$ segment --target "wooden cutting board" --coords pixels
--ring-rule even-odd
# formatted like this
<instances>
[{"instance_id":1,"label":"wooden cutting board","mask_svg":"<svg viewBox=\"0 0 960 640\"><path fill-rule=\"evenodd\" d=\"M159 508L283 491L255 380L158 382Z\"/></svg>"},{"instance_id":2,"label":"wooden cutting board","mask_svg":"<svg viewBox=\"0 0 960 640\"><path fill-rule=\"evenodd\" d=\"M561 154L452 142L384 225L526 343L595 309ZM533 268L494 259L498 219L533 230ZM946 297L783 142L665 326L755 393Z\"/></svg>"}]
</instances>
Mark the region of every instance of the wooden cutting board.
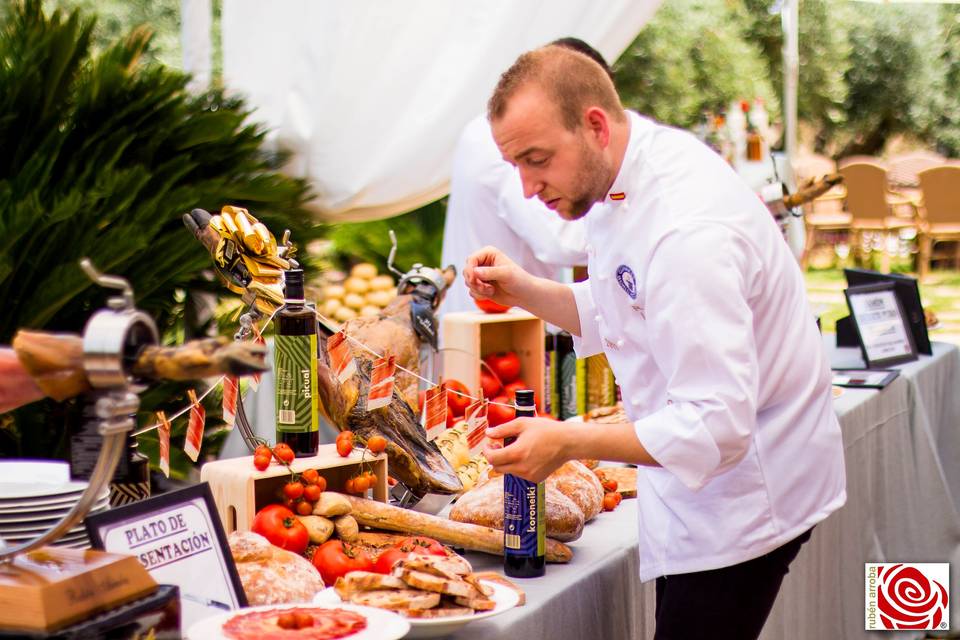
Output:
<instances>
[{"instance_id":1,"label":"wooden cutting board","mask_svg":"<svg viewBox=\"0 0 960 640\"><path fill-rule=\"evenodd\" d=\"M617 492L621 494L623 498L635 498L637 494L637 468L633 467L611 466L600 466L595 471L597 474L602 473L604 477L617 481Z\"/></svg>"}]
</instances>

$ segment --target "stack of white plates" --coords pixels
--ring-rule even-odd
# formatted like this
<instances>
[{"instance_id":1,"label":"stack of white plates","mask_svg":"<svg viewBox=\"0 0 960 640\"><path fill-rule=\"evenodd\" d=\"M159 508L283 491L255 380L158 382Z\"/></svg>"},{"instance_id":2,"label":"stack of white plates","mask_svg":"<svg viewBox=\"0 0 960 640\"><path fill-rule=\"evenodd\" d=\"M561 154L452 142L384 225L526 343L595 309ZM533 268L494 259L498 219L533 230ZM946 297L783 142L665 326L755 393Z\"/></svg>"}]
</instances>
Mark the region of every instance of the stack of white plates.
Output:
<instances>
[{"instance_id":1,"label":"stack of white plates","mask_svg":"<svg viewBox=\"0 0 960 640\"><path fill-rule=\"evenodd\" d=\"M18 460L14 461L0 461L0 536L9 546L16 546L34 539L49 530L70 511L79 500L88 483L84 481L71 481L69 475L69 465L63 462ZM89 541L82 523L67 532L55 545L79 548L89 548ZM105 488L89 512L95 513L109 509L109 488Z\"/></svg>"}]
</instances>

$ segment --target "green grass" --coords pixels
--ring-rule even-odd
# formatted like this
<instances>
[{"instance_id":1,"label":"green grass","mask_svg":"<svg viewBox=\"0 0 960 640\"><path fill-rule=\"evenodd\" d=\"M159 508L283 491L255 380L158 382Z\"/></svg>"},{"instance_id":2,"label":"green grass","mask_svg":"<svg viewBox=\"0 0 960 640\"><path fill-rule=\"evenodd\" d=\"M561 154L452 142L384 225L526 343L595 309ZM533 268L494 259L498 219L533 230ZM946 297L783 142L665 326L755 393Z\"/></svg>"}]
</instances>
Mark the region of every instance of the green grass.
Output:
<instances>
[{"instance_id":1,"label":"green grass","mask_svg":"<svg viewBox=\"0 0 960 640\"><path fill-rule=\"evenodd\" d=\"M936 270L931 272L921 285L921 299L925 309L933 310L939 320L939 326L931 331L931 340L960 344L960 271L950 270ZM843 292L846 285L841 267L827 269L810 269L805 273L808 295L813 309L821 318L821 325L824 332L834 332L837 319L849 314Z\"/></svg>"}]
</instances>

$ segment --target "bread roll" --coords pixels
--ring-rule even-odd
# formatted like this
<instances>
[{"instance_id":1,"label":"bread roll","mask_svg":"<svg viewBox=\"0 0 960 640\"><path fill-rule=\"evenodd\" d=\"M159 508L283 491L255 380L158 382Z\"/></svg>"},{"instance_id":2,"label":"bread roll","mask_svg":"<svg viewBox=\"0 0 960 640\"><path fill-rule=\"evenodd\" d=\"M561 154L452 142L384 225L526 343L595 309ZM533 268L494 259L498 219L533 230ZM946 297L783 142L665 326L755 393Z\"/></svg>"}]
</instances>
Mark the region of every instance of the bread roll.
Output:
<instances>
[{"instance_id":1,"label":"bread roll","mask_svg":"<svg viewBox=\"0 0 960 640\"><path fill-rule=\"evenodd\" d=\"M463 494L456 503L450 513L450 519L459 522L464 522L503 530L503 476L497 476L489 481ZM557 489L548 485L546 489L546 536L565 542L575 540L580 537L584 523L584 514L576 504Z\"/></svg>"},{"instance_id":2,"label":"bread roll","mask_svg":"<svg viewBox=\"0 0 960 640\"><path fill-rule=\"evenodd\" d=\"M552 487L558 490L573 501L580 508L584 515L584 521L588 522L598 515L602 510L604 493L601 483L595 474L581 462L572 460L567 462L551 474L547 480L547 488Z\"/></svg>"},{"instance_id":3,"label":"bread roll","mask_svg":"<svg viewBox=\"0 0 960 640\"><path fill-rule=\"evenodd\" d=\"M250 605L270 605L288 603L310 602L316 594L325 588L319 572L302 556L274 546L264 537L250 531L230 533L228 540L240 579Z\"/></svg>"}]
</instances>

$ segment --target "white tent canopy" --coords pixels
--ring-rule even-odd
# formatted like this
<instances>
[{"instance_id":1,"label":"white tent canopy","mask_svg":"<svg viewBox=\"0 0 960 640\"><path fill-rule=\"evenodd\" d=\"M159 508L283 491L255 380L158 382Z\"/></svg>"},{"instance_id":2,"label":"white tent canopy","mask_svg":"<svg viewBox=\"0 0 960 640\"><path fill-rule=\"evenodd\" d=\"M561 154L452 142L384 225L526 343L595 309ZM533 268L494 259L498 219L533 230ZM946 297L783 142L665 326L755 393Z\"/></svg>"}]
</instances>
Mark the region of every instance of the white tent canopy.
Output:
<instances>
[{"instance_id":1,"label":"white tent canopy","mask_svg":"<svg viewBox=\"0 0 960 640\"><path fill-rule=\"evenodd\" d=\"M320 219L342 221L372 220L400 214L447 194L452 151L463 124L481 112L498 76L521 52L563 36L577 36L592 44L611 62L626 49L662 0L486 0L482 2L450 2L446 0L350 1L284 0L266 3L261 0L223 0L222 24L225 86L231 91L244 95L255 110L253 118L271 128L270 140L295 152L289 171L308 179L316 195L310 207ZM184 0L184 15L195 10L209 0ZM187 53L194 47L188 39L183 45Z\"/></svg>"}]
</instances>

